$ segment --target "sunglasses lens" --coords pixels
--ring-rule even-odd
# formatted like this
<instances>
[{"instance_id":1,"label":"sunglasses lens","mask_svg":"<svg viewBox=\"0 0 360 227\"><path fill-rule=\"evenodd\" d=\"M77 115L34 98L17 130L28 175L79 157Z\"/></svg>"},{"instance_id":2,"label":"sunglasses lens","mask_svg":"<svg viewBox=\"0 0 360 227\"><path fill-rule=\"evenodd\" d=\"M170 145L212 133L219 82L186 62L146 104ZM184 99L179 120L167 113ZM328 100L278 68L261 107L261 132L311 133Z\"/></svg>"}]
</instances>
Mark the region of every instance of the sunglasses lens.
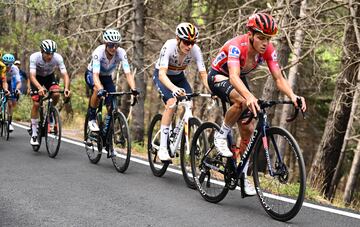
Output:
<instances>
[{"instance_id":1,"label":"sunglasses lens","mask_svg":"<svg viewBox=\"0 0 360 227\"><path fill-rule=\"evenodd\" d=\"M113 43L109 43L108 42L107 47L112 48L116 47L114 48L116 48L120 45Z\"/></svg>"},{"instance_id":2,"label":"sunglasses lens","mask_svg":"<svg viewBox=\"0 0 360 227\"><path fill-rule=\"evenodd\" d=\"M183 43L187 46L194 45L195 43L196 42L186 41L188 40L183 40Z\"/></svg>"}]
</instances>

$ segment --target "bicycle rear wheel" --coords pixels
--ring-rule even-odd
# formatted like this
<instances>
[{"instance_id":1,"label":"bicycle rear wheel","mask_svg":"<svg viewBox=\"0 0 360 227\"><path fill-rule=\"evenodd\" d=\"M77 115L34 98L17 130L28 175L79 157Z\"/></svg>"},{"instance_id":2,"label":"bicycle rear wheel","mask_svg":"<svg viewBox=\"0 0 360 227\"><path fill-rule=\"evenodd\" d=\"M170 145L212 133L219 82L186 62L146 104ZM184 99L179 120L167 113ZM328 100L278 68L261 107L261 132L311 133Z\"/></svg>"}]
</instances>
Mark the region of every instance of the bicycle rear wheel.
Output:
<instances>
[{"instance_id":1,"label":"bicycle rear wheel","mask_svg":"<svg viewBox=\"0 0 360 227\"><path fill-rule=\"evenodd\" d=\"M46 121L45 136L46 150L47 148L48 156L51 158L55 158L58 153L60 147L62 131L62 126L61 121L58 110L54 107L51 107L51 108L46 118Z\"/></svg>"},{"instance_id":2,"label":"bicycle rear wheel","mask_svg":"<svg viewBox=\"0 0 360 227\"><path fill-rule=\"evenodd\" d=\"M130 134L128 125L126 117L121 112L117 112L114 114L113 121L113 136L112 141L114 152L115 155L112 157L112 161L114 166L116 170L122 173L126 171L128 167L130 162L131 152L131 145Z\"/></svg>"},{"instance_id":3,"label":"bicycle rear wheel","mask_svg":"<svg viewBox=\"0 0 360 227\"><path fill-rule=\"evenodd\" d=\"M215 133L220 129L218 125L214 123L210 122L205 122L197 129L193 138L191 148L191 161L192 173L194 178L195 184L202 197L206 200L210 202L215 203L219 202L224 199L230 189L226 185L225 178L225 174L227 162L227 158L220 156L214 145L214 137Z\"/></svg>"},{"instance_id":4,"label":"bicycle rear wheel","mask_svg":"<svg viewBox=\"0 0 360 227\"><path fill-rule=\"evenodd\" d=\"M160 114L156 114L158 115L155 115L150 124L148 132L148 158L150 166L152 172L155 176L160 177L164 175L168 167L169 163L170 162L161 162L157 154L158 151L160 146L160 131L161 121L162 115Z\"/></svg>"},{"instance_id":5,"label":"bicycle rear wheel","mask_svg":"<svg viewBox=\"0 0 360 227\"><path fill-rule=\"evenodd\" d=\"M180 150L180 162L184 180L189 188L196 189L191 167L191 159L190 155L191 141L197 128L201 125L201 121L197 118L190 118L188 122L188 129L184 129L184 132L182 136ZM200 144L197 144L197 146L202 146L203 141L204 137L202 137L198 140Z\"/></svg>"},{"instance_id":6,"label":"bicycle rear wheel","mask_svg":"<svg viewBox=\"0 0 360 227\"><path fill-rule=\"evenodd\" d=\"M305 167L303 158L298 145L296 141L289 132L282 128L276 127L272 127L266 130L269 156L267 156L264 149L263 140L259 139L254 153L253 162L253 176L258 196L261 204L267 213L273 218L280 221L287 221L295 217L301 208L304 199L306 184ZM269 171L268 160L270 163L273 174L271 176Z\"/></svg>"},{"instance_id":7,"label":"bicycle rear wheel","mask_svg":"<svg viewBox=\"0 0 360 227\"><path fill-rule=\"evenodd\" d=\"M102 153L102 144L103 144L100 132L93 132L89 130L88 125L88 123L89 117L87 112L85 119L84 128L84 138L85 150L90 162L94 164L98 163L101 157ZM99 113L96 120L100 128L101 117Z\"/></svg>"}]
</instances>

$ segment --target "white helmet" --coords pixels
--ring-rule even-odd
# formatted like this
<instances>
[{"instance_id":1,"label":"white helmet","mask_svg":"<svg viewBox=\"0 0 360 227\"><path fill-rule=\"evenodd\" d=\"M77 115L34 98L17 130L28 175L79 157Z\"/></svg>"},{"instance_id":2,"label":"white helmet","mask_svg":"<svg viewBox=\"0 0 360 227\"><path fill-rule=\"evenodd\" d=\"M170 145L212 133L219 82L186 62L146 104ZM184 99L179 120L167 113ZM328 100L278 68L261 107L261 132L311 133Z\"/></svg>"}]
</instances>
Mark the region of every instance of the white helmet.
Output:
<instances>
[{"instance_id":1,"label":"white helmet","mask_svg":"<svg viewBox=\"0 0 360 227\"><path fill-rule=\"evenodd\" d=\"M198 29L192 24L190 23L184 22L186 23L181 23L177 26L176 30L176 34L180 39L190 41L192 42L197 40L199 35Z\"/></svg>"},{"instance_id":2,"label":"white helmet","mask_svg":"<svg viewBox=\"0 0 360 227\"><path fill-rule=\"evenodd\" d=\"M43 52L53 54L55 51L56 53L57 47L56 43L52 40L48 39L42 41L40 47Z\"/></svg>"},{"instance_id":3,"label":"white helmet","mask_svg":"<svg viewBox=\"0 0 360 227\"><path fill-rule=\"evenodd\" d=\"M107 29L107 30L103 32L103 38L104 42L109 43L107 42L116 43L120 43L122 38L120 32L118 30L114 29Z\"/></svg>"}]
</instances>

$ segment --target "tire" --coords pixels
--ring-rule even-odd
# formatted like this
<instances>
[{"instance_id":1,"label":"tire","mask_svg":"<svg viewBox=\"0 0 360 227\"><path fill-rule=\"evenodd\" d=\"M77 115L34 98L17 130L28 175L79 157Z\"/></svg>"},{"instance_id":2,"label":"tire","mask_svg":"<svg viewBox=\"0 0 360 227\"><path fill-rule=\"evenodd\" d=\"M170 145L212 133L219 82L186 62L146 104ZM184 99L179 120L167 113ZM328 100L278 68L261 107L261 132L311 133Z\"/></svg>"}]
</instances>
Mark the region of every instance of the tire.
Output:
<instances>
[{"instance_id":1,"label":"tire","mask_svg":"<svg viewBox=\"0 0 360 227\"><path fill-rule=\"evenodd\" d=\"M4 118L5 116L4 120L5 118L3 126L4 130L4 136L7 141L9 140L10 131L9 130L10 121L9 120L10 116L9 118L7 107L5 110Z\"/></svg>"},{"instance_id":2,"label":"tire","mask_svg":"<svg viewBox=\"0 0 360 227\"><path fill-rule=\"evenodd\" d=\"M124 173L127 169L129 165L130 161L131 153L131 142L129 128L126 117L125 117L123 113L120 112L116 112L113 117L113 121L112 123L113 127L112 140L112 147L114 151L115 156L111 157L114 166L118 172Z\"/></svg>"},{"instance_id":3,"label":"tire","mask_svg":"<svg viewBox=\"0 0 360 227\"><path fill-rule=\"evenodd\" d=\"M52 107L49 112L46 118L47 124L46 122L45 135L45 142L47 151L50 158L55 158L57 155L60 148L62 132L62 124L58 110L54 107ZM51 119L55 122L54 123L53 129L50 123Z\"/></svg>"},{"instance_id":4,"label":"tire","mask_svg":"<svg viewBox=\"0 0 360 227\"><path fill-rule=\"evenodd\" d=\"M164 163L158 158L157 154L160 144L160 131L161 121L162 115L160 114L156 114L158 115L155 115L151 122L149 126L148 135L148 158L150 166L152 172L155 176L160 177L164 175L168 167L169 163L170 162L164 162Z\"/></svg>"},{"instance_id":5,"label":"tire","mask_svg":"<svg viewBox=\"0 0 360 227\"><path fill-rule=\"evenodd\" d=\"M255 186L260 202L266 212L273 218L280 221L287 221L295 217L300 210L304 199L306 187L306 178L304 161L298 145L296 141L290 133L284 129L277 127L271 127L266 130L269 155L267 158L263 144L263 140L259 139L255 148L256 149L253 155L253 174ZM266 160L269 160L275 176L270 176L269 172L268 163ZM293 200L293 203L285 202L283 198ZM284 148L281 148L281 144L284 144ZM280 158L279 153L283 153Z\"/></svg>"},{"instance_id":6,"label":"tire","mask_svg":"<svg viewBox=\"0 0 360 227\"><path fill-rule=\"evenodd\" d=\"M224 199L230 189L226 185L224 173L228 162L227 158L221 157L216 150L213 142L215 132L221 128L217 124L210 122L205 122L197 129L194 135L191 146L191 162L192 172L194 179L195 184L202 197L209 202L217 203ZM214 166L215 168L208 167L208 165ZM207 165L204 165L206 161Z\"/></svg>"},{"instance_id":7,"label":"tire","mask_svg":"<svg viewBox=\"0 0 360 227\"><path fill-rule=\"evenodd\" d=\"M90 162L94 164L96 164L100 161L102 153L102 144L103 144L100 132L91 132L88 128L88 121L89 117L87 112L85 119L84 128L84 138L85 150ZM97 123L101 122L101 114L97 114Z\"/></svg>"},{"instance_id":8,"label":"tire","mask_svg":"<svg viewBox=\"0 0 360 227\"><path fill-rule=\"evenodd\" d=\"M197 118L190 118L188 124L188 129L184 129L184 131L182 137L180 149L180 162L181 168L183 175L184 180L189 188L196 189L196 187L192 173L191 162L190 150L191 146L191 142L194 134L197 128L201 125L201 121ZM199 139L200 143L204 141L200 140ZM186 138L186 133L188 138L187 140Z\"/></svg>"}]
</instances>

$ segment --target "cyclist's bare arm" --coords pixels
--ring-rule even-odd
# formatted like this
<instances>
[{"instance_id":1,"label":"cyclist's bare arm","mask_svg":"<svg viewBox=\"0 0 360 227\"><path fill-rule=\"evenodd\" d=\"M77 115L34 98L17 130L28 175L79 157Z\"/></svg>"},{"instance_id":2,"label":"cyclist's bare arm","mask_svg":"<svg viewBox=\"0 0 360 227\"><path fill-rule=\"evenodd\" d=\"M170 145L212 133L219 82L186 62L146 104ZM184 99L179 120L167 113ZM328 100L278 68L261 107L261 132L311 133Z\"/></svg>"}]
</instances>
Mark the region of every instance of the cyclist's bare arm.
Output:
<instances>
[{"instance_id":1,"label":"cyclist's bare arm","mask_svg":"<svg viewBox=\"0 0 360 227\"><path fill-rule=\"evenodd\" d=\"M129 85L130 89L134 90L136 88L134 76L132 73L128 72L129 73L125 73L125 76Z\"/></svg>"},{"instance_id":2,"label":"cyclist's bare arm","mask_svg":"<svg viewBox=\"0 0 360 227\"><path fill-rule=\"evenodd\" d=\"M245 85L240 78L240 68L237 66L229 66L229 76L230 82L234 87L237 92L246 100L246 104L247 106L250 110L256 116L257 111L261 110L260 109L259 105L258 105L256 97L247 89Z\"/></svg>"},{"instance_id":3,"label":"cyclist's bare arm","mask_svg":"<svg viewBox=\"0 0 360 227\"><path fill-rule=\"evenodd\" d=\"M93 79L95 88L98 90L103 89L103 87L100 81L99 76L99 72L94 72L93 75Z\"/></svg>"},{"instance_id":4,"label":"cyclist's bare arm","mask_svg":"<svg viewBox=\"0 0 360 227\"><path fill-rule=\"evenodd\" d=\"M297 108L297 103L296 99L299 97L296 95L295 95L288 82L282 75L280 69L276 70L273 70L272 75L275 82L279 90L284 94L290 98L290 99L294 104ZM302 101L302 111L305 112L306 110L306 106L305 99L302 97L300 97Z\"/></svg>"},{"instance_id":5,"label":"cyclist's bare arm","mask_svg":"<svg viewBox=\"0 0 360 227\"><path fill-rule=\"evenodd\" d=\"M65 97L69 97L70 95L70 78L67 72L66 71L62 73L62 74L64 81L64 93Z\"/></svg>"},{"instance_id":6,"label":"cyclist's bare arm","mask_svg":"<svg viewBox=\"0 0 360 227\"><path fill-rule=\"evenodd\" d=\"M170 80L167 75L167 72L168 68L162 67L160 67L159 72L159 78L160 82L166 86L166 87L172 91L176 90L177 88Z\"/></svg>"},{"instance_id":7,"label":"cyclist's bare arm","mask_svg":"<svg viewBox=\"0 0 360 227\"><path fill-rule=\"evenodd\" d=\"M8 89L8 84L5 77L2 77L5 79L2 79L2 84L3 90L7 91Z\"/></svg>"},{"instance_id":8,"label":"cyclist's bare arm","mask_svg":"<svg viewBox=\"0 0 360 227\"><path fill-rule=\"evenodd\" d=\"M203 84L206 88L209 93L211 93L211 91L208 85L207 78L208 76L206 71L201 71L200 70L199 75Z\"/></svg>"},{"instance_id":9,"label":"cyclist's bare arm","mask_svg":"<svg viewBox=\"0 0 360 227\"><path fill-rule=\"evenodd\" d=\"M31 82L38 90L38 94L41 96L45 95L44 94L44 89L37 80L36 77L36 70L35 72L31 71L30 70L30 74L29 78Z\"/></svg>"}]
</instances>

